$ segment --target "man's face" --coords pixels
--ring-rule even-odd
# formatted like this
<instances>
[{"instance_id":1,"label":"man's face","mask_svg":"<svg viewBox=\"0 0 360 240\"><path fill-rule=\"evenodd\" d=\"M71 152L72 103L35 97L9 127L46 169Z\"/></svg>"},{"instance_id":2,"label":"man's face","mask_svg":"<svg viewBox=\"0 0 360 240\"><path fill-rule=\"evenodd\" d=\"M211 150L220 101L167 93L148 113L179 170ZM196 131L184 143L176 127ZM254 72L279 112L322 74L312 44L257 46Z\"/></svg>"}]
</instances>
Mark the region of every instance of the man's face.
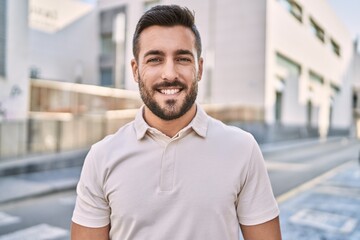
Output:
<instances>
[{"instance_id":1,"label":"man's face","mask_svg":"<svg viewBox=\"0 0 360 240\"><path fill-rule=\"evenodd\" d=\"M193 105L197 96L198 82L201 79L203 60L198 58L195 46L195 37L191 30L182 26L165 27L161 26L152 26L145 29L141 34L139 44L139 55L137 61L132 60L132 67L135 80L138 82L141 96L147 108L158 117L164 120L171 120L179 118L187 112Z\"/></svg>"}]
</instances>

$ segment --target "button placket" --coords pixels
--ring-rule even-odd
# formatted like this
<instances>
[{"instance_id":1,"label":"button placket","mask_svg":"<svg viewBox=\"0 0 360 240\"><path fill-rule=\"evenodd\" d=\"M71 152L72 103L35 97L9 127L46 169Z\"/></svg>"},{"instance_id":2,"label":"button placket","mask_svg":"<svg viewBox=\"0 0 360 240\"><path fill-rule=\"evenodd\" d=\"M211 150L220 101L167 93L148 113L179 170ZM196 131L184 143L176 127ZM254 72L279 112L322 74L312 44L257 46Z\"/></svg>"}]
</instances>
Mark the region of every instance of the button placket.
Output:
<instances>
[{"instance_id":1,"label":"button placket","mask_svg":"<svg viewBox=\"0 0 360 240\"><path fill-rule=\"evenodd\" d=\"M173 189L174 181L174 170L175 166L176 148L176 142L172 141L165 147L164 152L162 157L161 170L160 187L160 191L170 191Z\"/></svg>"}]
</instances>

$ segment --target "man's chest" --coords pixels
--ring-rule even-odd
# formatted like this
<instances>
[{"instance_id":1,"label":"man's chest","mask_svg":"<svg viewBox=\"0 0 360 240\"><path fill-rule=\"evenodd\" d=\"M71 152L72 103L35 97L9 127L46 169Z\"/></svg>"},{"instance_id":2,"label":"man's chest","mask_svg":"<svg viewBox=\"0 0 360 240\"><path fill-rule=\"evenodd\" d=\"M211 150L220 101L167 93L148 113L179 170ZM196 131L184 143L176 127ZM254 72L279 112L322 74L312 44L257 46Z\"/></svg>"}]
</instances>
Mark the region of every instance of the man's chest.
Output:
<instances>
[{"instance_id":1,"label":"man's chest","mask_svg":"<svg viewBox=\"0 0 360 240\"><path fill-rule=\"evenodd\" d=\"M229 160L231 153L219 151L191 151L191 146L179 146L175 144L165 147L126 156L126 159L119 159L108 176L104 188L104 192L112 210L112 215L125 221L129 219L148 219L155 216L164 217L178 215L179 218L183 215L203 216L209 214L213 216L222 214L235 216L237 196L241 186L241 165Z\"/></svg>"}]
</instances>

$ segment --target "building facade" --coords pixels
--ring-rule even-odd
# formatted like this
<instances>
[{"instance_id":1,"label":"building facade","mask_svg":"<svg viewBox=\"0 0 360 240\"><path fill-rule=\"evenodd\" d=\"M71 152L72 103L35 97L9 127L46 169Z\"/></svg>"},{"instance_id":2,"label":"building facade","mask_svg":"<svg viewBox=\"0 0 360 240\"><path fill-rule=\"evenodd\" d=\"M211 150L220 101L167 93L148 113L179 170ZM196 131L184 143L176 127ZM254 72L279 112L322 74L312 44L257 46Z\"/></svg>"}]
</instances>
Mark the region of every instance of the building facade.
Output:
<instances>
[{"instance_id":1,"label":"building facade","mask_svg":"<svg viewBox=\"0 0 360 240\"><path fill-rule=\"evenodd\" d=\"M28 21L27 17L28 7L28 0L22 0L12 1L8 0L0 0L0 156L8 156L23 152L26 150L26 129L27 127L26 120L28 116L29 81L28 76L28 54L27 50L28 40Z\"/></svg>"},{"instance_id":2,"label":"building facade","mask_svg":"<svg viewBox=\"0 0 360 240\"><path fill-rule=\"evenodd\" d=\"M99 75L98 58L99 54L98 33L98 17L97 12L92 5L79 1L66 0L58 1L36 0L30 0L29 5L29 74L31 78L52 79L50 80L92 84L98 84Z\"/></svg>"},{"instance_id":3,"label":"building facade","mask_svg":"<svg viewBox=\"0 0 360 240\"><path fill-rule=\"evenodd\" d=\"M325 0L310 1L269 1L268 8L269 13L268 28L272 30L268 35L267 74L267 102L275 107L275 111L267 111L267 120L278 120L278 116L272 114L277 112L277 103L283 99L280 119L288 123L301 124L305 123L310 126L318 126L321 135L326 135L329 128L347 128L352 124L351 91L351 86L354 78L352 66L354 53L353 42L350 33L337 17Z\"/></svg>"},{"instance_id":4,"label":"building facade","mask_svg":"<svg viewBox=\"0 0 360 240\"><path fill-rule=\"evenodd\" d=\"M356 77L353 40L349 32L331 8L327 0L258 0L254 1L236 0L119 0L99 0L96 8L85 16L55 34L47 34L30 30L30 65L33 72L43 78L94 84L132 90L137 90L137 86L133 79L130 64L132 57L132 35L139 17L148 9L157 4L177 4L186 6L195 11L197 24L202 35L204 64L204 74L199 89L199 102L203 103L240 105L255 112L261 112L264 125L280 128L290 127L303 132L312 131L324 136L336 130L348 131L353 123L352 106L352 85Z\"/></svg>"},{"instance_id":5,"label":"building facade","mask_svg":"<svg viewBox=\"0 0 360 240\"><path fill-rule=\"evenodd\" d=\"M28 4L27 0L12 1L8 0L0 0L0 121L6 121L10 120L19 121L26 119L28 110L29 78L28 80L28 54L27 50L28 38L28 23L27 18Z\"/></svg>"},{"instance_id":6,"label":"building facade","mask_svg":"<svg viewBox=\"0 0 360 240\"><path fill-rule=\"evenodd\" d=\"M198 1L176 0L151 1L99 0L98 10L101 15L114 9L120 9L126 23L120 28L124 33L122 46L125 56L123 60L124 78L122 86L129 89L137 89L132 77L129 63L132 57L131 44L132 34L138 19L145 10L156 4L175 4L184 5L195 11L197 24L203 38L203 55L205 59L205 73L200 85L199 102L226 104L240 104L263 112L264 123L270 126L296 126L308 129L318 129L320 136L326 136L331 129L349 129L352 123L352 84L354 77L353 65L354 55L353 40L349 32L333 11L326 0L259 0L255 1L221 0Z\"/></svg>"}]
</instances>

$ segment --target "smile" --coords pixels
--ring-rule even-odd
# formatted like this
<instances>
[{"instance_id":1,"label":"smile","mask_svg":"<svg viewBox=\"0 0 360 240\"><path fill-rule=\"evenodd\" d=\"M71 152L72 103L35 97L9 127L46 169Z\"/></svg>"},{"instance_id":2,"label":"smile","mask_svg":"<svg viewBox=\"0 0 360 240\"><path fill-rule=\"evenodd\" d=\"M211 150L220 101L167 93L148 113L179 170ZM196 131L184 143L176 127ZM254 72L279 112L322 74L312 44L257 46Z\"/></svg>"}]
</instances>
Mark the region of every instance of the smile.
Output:
<instances>
[{"instance_id":1,"label":"smile","mask_svg":"<svg viewBox=\"0 0 360 240\"><path fill-rule=\"evenodd\" d=\"M172 95L180 92L180 89L176 89L178 88L174 89L160 89L159 91L163 94L168 95Z\"/></svg>"}]
</instances>

